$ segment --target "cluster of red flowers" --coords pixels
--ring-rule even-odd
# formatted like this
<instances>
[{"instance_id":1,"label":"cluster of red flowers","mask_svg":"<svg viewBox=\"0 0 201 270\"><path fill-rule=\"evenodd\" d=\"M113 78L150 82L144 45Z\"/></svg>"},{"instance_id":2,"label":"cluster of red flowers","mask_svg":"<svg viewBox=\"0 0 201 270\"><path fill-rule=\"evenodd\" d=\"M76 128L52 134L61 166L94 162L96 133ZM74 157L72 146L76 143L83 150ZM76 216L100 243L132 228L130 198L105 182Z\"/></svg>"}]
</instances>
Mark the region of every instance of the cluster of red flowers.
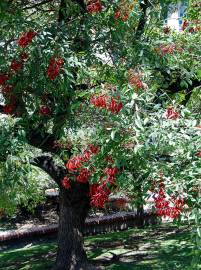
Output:
<instances>
[{"instance_id":1,"label":"cluster of red flowers","mask_svg":"<svg viewBox=\"0 0 201 270\"><path fill-rule=\"evenodd\" d=\"M11 63L10 67L13 72L17 72L23 68L23 63L18 61L15 59L13 59Z\"/></svg>"},{"instance_id":2,"label":"cluster of red flowers","mask_svg":"<svg viewBox=\"0 0 201 270\"><path fill-rule=\"evenodd\" d=\"M167 217L175 219L175 218L179 217L183 209L184 203L183 199L177 198L176 198L173 196L169 198L165 195L165 191L164 190L165 186L164 183L161 183L160 186L159 191L155 193L154 198L155 205L156 209L156 214L159 216L163 217Z\"/></svg>"},{"instance_id":3,"label":"cluster of red flowers","mask_svg":"<svg viewBox=\"0 0 201 270\"><path fill-rule=\"evenodd\" d=\"M13 87L12 85L6 85L2 87L2 93L4 93L6 95L10 93L12 92L10 91L14 88Z\"/></svg>"},{"instance_id":4,"label":"cluster of red flowers","mask_svg":"<svg viewBox=\"0 0 201 270\"><path fill-rule=\"evenodd\" d=\"M82 183L87 183L89 179L89 176L90 178L92 172L90 171L86 168L81 168L79 172L79 175L77 176L76 177L77 182Z\"/></svg>"},{"instance_id":5,"label":"cluster of red flowers","mask_svg":"<svg viewBox=\"0 0 201 270\"><path fill-rule=\"evenodd\" d=\"M100 0L88 0L87 3L87 12L90 13L94 13L101 12L102 10L102 4Z\"/></svg>"},{"instance_id":6,"label":"cluster of red flowers","mask_svg":"<svg viewBox=\"0 0 201 270\"><path fill-rule=\"evenodd\" d=\"M89 144L87 148L83 153L84 154L78 155L73 157L67 162L66 167L68 170L69 171L77 174L75 177L78 183L87 183L92 172L93 171L89 171L87 168L83 168L83 163L88 162L92 156L98 152L99 148L93 145L94 144ZM70 188L70 186L69 186L71 183L70 179L67 175L63 180L63 182L62 183L65 188Z\"/></svg>"},{"instance_id":7,"label":"cluster of red flowers","mask_svg":"<svg viewBox=\"0 0 201 270\"><path fill-rule=\"evenodd\" d=\"M136 1L133 1L133 3L129 1L125 0L121 0L119 6L119 8L115 11L114 18L116 20L121 19L122 21L126 21L128 19L129 15L132 11L135 4L134 2Z\"/></svg>"},{"instance_id":8,"label":"cluster of red flowers","mask_svg":"<svg viewBox=\"0 0 201 270\"><path fill-rule=\"evenodd\" d=\"M14 95L10 94L9 94L8 98L7 96L8 100L7 104L3 106L3 110L5 114L12 114L16 107L16 97Z\"/></svg>"},{"instance_id":9,"label":"cluster of red flowers","mask_svg":"<svg viewBox=\"0 0 201 270\"><path fill-rule=\"evenodd\" d=\"M171 30L169 26L165 26L163 29L163 31L165 34L169 34Z\"/></svg>"},{"instance_id":10,"label":"cluster of red flowers","mask_svg":"<svg viewBox=\"0 0 201 270\"><path fill-rule=\"evenodd\" d=\"M161 56L169 54L171 54L176 50L176 46L175 44L171 44L169 45L161 45L157 48L155 48L155 50L157 53L158 54Z\"/></svg>"},{"instance_id":11,"label":"cluster of red flowers","mask_svg":"<svg viewBox=\"0 0 201 270\"><path fill-rule=\"evenodd\" d=\"M116 176L118 172L118 168L116 167L107 167L109 168L105 168L104 173L105 173L107 178L100 184L92 185L94 186L90 187L91 205L94 205L92 206L103 208L105 204L108 200L111 191L109 187L110 186L114 185L116 178Z\"/></svg>"},{"instance_id":12,"label":"cluster of red flowers","mask_svg":"<svg viewBox=\"0 0 201 270\"><path fill-rule=\"evenodd\" d=\"M179 113L174 111L173 107L169 107L169 109L168 107L165 113L164 116L167 120L168 119L175 120L179 118Z\"/></svg>"},{"instance_id":13,"label":"cluster of red flowers","mask_svg":"<svg viewBox=\"0 0 201 270\"><path fill-rule=\"evenodd\" d=\"M196 154L197 157L201 158L201 150L199 150Z\"/></svg>"},{"instance_id":14,"label":"cluster of red flowers","mask_svg":"<svg viewBox=\"0 0 201 270\"><path fill-rule=\"evenodd\" d=\"M98 147L93 146L95 145L90 144L87 149L83 152L83 154L75 156L68 160L66 167L68 170L73 172L77 170L81 167L82 167L83 163L88 162L92 156L92 155L97 153L98 151Z\"/></svg>"},{"instance_id":15,"label":"cluster of red flowers","mask_svg":"<svg viewBox=\"0 0 201 270\"><path fill-rule=\"evenodd\" d=\"M60 57L58 57L52 56L54 57L51 57L47 71L47 75L50 80L55 80L61 68L63 61L64 60Z\"/></svg>"},{"instance_id":16,"label":"cluster of red flowers","mask_svg":"<svg viewBox=\"0 0 201 270\"><path fill-rule=\"evenodd\" d=\"M128 18L129 16L129 11L126 11L122 12L121 9L118 9L115 11L114 18L116 20L120 19L125 22Z\"/></svg>"},{"instance_id":17,"label":"cluster of red flowers","mask_svg":"<svg viewBox=\"0 0 201 270\"><path fill-rule=\"evenodd\" d=\"M9 81L9 76L5 74L0 74L0 85L4 85L7 81L8 79Z\"/></svg>"},{"instance_id":18,"label":"cluster of red flowers","mask_svg":"<svg viewBox=\"0 0 201 270\"><path fill-rule=\"evenodd\" d=\"M21 37L17 40L17 43L20 47L25 48L28 44L32 42L32 40L37 34L37 33L31 30L30 31L23 33Z\"/></svg>"},{"instance_id":19,"label":"cluster of red flowers","mask_svg":"<svg viewBox=\"0 0 201 270\"><path fill-rule=\"evenodd\" d=\"M181 30L182 28L183 32L189 25L189 22L186 20L184 20L182 24Z\"/></svg>"},{"instance_id":20,"label":"cluster of red flowers","mask_svg":"<svg viewBox=\"0 0 201 270\"><path fill-rule=\"evenodd\" d=\"M116 175L118 172L119 171L117 167L112 167L114 168L110 167L106 167L108 168L105 168L104 173L106 174L107 178L107 180L106 181L111 184L115 184L114 183L116 179Z\"/></svg>"},{"instance_id":21,"label":"cluster of red flowers","mask_svg":"<svg viewBox=\"0 0 201 270\"><path fill-rule=\"evenodd\" d=\"M90 103L95 106L95 107L100 108L106 109L114 114L118 114L121 110L123 107L123 103L120 101L119 103L119 97L117 98L113 97L109 98L109 97L105 95L100 95L102 96L94 96L90 99Z\"/></svg>"},{"instance_id":22,"label":"cluster of red flowers","mask_svg":"<svg viewBox=\"0 0 201 270\"><path fill-rule=\"evenodd\" d=\"M201 30L201 28L198 24L197 26L190 26L190 22L186 20L184 20L181 28L183 31L188 30L189 33L193 33ZM197 24L201 22L198 21L193 21ZM192 21L191 24L192 25Z\"/></svg>"},{"instance_id":23,"label":"cluster of red flowers","mask_svg":"<svg viewBox=\"0 0 201 270\"><path fill-rule=\"evenodd\" d=\"M128 80L131 86L135 87L137 90L144 89L144 85L140 78L140 74L136 72L132 69L130 69L129 72L129 76Z\"/></svg>"},{"instance_id":24,"label":"cluster of red flowers","mask_svg":"<svg viewBox=\"0 0 201 270\"><path fill-rule=\"evenodd\" d=\"M71 185L71 181L69 177L67 176L66 175L62 181L62 184L65 189L70 189Z\"/></svg>"},{"instance_id":25,"label":"cluster of red flowers","mask_svg":"<svg viewBox=\"0 0 201 270\"><path fill-rule=\"evenodd\" d=\"M27 61L28 57L28 54L24 52L20 54L20 58L23 63Z\"/></svg>"},{"instance_id":26,"label":"cluster of red flowers","mask_svg":"<svg viewBox=\"0 0 201 270\"><path fill-rule=\"evenodd\" d=\"M108 201L108 198L111 192L107 185L107 183L105 180L102 184L98 185L92 197L91 198L91 205L99 208L104 208L105 203Z\"/></svg>"},{"instance_id":27,"label":"cluster of red flowers","mask_svg":"<svg viewBox=\"0 0 201 270\"><path fill-rule=\"evenodd\" d=\"M48 107L44 105L42 105L39 110L40 115L46 116L50 115L50 111L51 112L49 107Z\"/></svg>"}]
</instances>

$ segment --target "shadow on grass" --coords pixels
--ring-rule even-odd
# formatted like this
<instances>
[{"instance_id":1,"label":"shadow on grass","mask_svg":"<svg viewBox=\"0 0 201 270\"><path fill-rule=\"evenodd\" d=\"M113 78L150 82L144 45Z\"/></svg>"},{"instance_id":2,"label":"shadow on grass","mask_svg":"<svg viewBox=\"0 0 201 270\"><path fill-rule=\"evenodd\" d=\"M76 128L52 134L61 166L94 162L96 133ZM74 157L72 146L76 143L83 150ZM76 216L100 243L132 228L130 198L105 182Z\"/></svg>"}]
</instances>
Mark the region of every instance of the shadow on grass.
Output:
<instances>
[{"instance_id":1,"label":"shadow on grass","mask_svg":"<svg viewBox=\"0 0 201 270\"><path fill-rule=\"evenodd\" d=\"M197 270L201 269L201 264L200 260L194 268L191 267L191 263L195 249L191 240L190 232L186 230L182 231L178 231L175 227L168 228L162 227L158 228L137 229L132 229L127 231L111 233L103 235L87 237L85 242L88 255L91 261L95 264L107 270L146 270L189 270L193 269ZM0 253L0 270L46 270L51 269L56 255L56 245L55 241L48 241L44 243L29 245L22 248L9 249ZM197 255L201 252L197 251Z\"/></svg>"}]
</instances>

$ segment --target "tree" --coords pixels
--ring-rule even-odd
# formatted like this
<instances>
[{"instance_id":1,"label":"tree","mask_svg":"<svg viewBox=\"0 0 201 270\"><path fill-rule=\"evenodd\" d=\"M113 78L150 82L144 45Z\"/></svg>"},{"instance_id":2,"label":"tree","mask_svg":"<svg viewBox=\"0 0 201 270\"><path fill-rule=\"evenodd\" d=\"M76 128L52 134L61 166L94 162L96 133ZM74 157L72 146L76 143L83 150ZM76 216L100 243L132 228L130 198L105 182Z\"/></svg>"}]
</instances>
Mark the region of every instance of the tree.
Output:
<instances>
[{"instance_id":1,"label":"tree","mask_svg":"<svg viewBox=\"0 0 201 270\"><path fill-rule=\"evenodd\" d=\"M178 106L182 117L178 120L179 114L173 106L174 102L169 102L169 92L179 93L176 97L179 103L180 91L192 91L200 79L200 68L198 54L199 29L193 21L194 33L184 30L184 36L163 29L163 9L160 1L110 1L94 1L71 0L49 1L6 1L1 3L1 33L3 38L1 52L1 70L0 79L2 98L0 113L8 115L2 119L1 149L2 153L2 174L4 178L2 186L4 191L11 187L19 193L19 186L26 184L24 180L33 167L38 167L49 175L57 184L60 190L60 215L57 258L54 270L96 269L89 265L83 246L83 235L84 223L91 205L103 207L110 193L122 189L128 192L140 210L143 204L143 197L151 187L164 193L165 188L176 195L174 207L169 206L168 213L175 217L180 216L184 204L177 189L183 177L182 193L188 186L189 177L194 188L198 188L198 170L200 163L200 151L196 143L200 142L199 129L193 133L192 128L199 124L198 113L191 116L188 108ZM188 197L188 205L198 210L199 198L192 189ZM180 79L180 87L174 91L173 82L176 70L185 79ZM193 45L189 62L189 51L185 49L183 55L180 47L186 40ZM192 157L184 161L180 156L180 153ZM191 97L184 96L185 106ZM175 176L172 184L167 175ZM165 211L158 208L158 213L163 216ZM179 61L173 69L172 64L175 59ZM184 176L187 171L191 176ZM176 1L167 1L166 5L170 3Z\"/></svg>"}]
</instances>

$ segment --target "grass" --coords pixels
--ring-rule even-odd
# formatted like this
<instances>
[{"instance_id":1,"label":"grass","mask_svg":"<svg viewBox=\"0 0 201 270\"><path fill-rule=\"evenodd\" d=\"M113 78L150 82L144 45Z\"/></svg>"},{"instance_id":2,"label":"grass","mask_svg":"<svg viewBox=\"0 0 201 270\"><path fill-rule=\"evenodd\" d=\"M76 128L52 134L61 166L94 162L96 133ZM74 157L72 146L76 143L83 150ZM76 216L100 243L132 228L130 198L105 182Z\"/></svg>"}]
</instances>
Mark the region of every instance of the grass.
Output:
<instances>
[{"instance_id":1,"label":"grass","mask_svg":"<svg viewBox=\"0 0 201 270\"><path fill-rule=\"evenodd\" d=\"M87 237L85 240L85 245L89 258L96 264L107 270L189 270L193 269L197 270L201 269L200 251L195 248L189 230L185 230L175 233L175 226L167 227L167 225L159 227L143 229L131 229L127 231L111 233L103 235ZM29 245L19 248L10 248L0 253L0 270L43 270L50 269L55 259L56 251L56 244L53 240L45 241L42 243ZM195 254L197 261L194 265L194 267L191 266L191 262Z\"/></svg>"}]
</instances>

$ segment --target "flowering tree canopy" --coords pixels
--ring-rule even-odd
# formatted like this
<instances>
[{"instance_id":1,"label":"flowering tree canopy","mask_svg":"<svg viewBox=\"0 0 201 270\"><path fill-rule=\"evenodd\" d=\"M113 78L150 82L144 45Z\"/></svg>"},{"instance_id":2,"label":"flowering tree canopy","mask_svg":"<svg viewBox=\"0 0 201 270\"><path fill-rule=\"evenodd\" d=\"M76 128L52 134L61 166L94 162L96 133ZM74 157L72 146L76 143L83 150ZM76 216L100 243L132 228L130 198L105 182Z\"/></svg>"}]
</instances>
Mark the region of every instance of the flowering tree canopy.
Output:
<instances>
[{"instance_id":1,"label":"flowering tree canopy","mask_svg":"<svg viewBox=\"0 0 201 270\"><path fill-rule=\"evenodd\" d=\"M200 199L200 169L201 165L200 116L201 99L200 90L201 69L199 51L200 22L198 1L192 1L186 13L186 18L179 33L163 24L168 5L176 1L146 0L142 1L128 0L110 1L91 0L31 1L17 1L0 2L1 14L1 55L0 84L1 98L0 111L2 115L1 120L0 146L1 152L1 191L0 207L7 208L20 202L27 203L30 197L36 202L39 198L40 183L35 178L39 168L50 176L60 188L60 226L58 240L59 246L55 270L80 269L89 269L82 243L82 235L85 219L91 206L103 208L111 193L125 192L139 211L143 211L143 204L151 192L154 197L156 213L160 216L170 217L176 219L186 218L193 219L199 223Z\"/></svg>"}]
</instances>

